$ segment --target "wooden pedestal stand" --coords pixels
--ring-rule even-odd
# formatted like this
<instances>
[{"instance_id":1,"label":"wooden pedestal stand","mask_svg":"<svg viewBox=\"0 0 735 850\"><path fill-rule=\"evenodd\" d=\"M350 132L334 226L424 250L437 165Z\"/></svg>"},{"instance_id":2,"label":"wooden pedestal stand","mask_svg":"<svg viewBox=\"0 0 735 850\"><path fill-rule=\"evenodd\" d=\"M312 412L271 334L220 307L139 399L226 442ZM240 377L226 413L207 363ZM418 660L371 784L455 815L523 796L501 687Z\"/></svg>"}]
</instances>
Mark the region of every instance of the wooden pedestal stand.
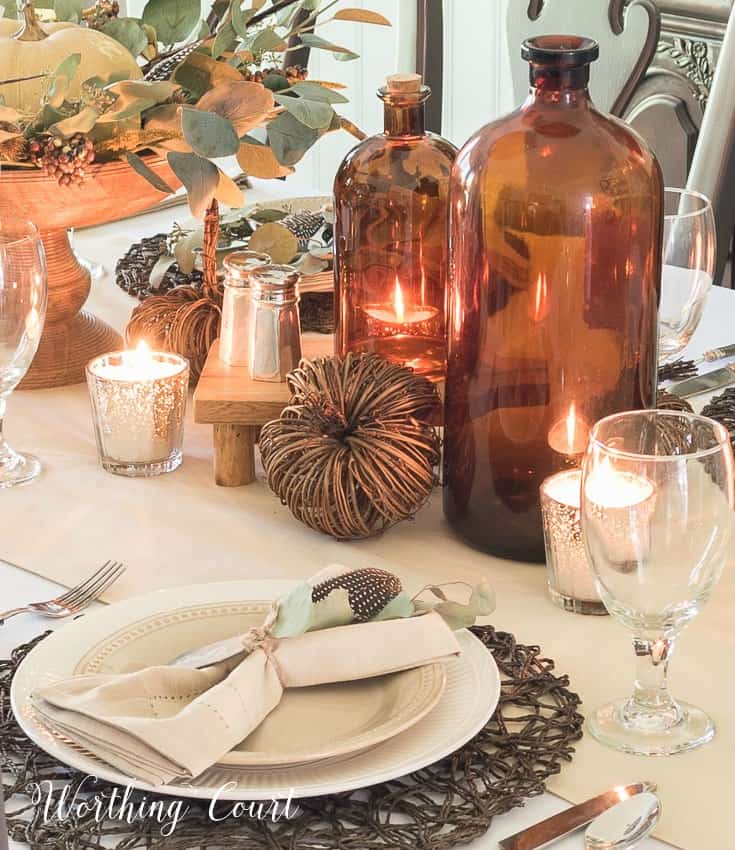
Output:
<instances>
[{"instance_id":1,"label":"wooden pedestal stand","mask_svg":"<svg viewBox=\"0 0 735 850\"><path fill-rule=\"evenodd\" d=\"M83 381L85 364L93 357L121 346L121 337L102 321L81 310L90 290L90 275L79 264L71 249L67 233L68 229L106 223L144 211L163 199L166 193L159 191L133 170L125 160L92 164L83 185L59 186L55 178L45 175L38 169L3 169L0 179L0 220L5 217L31 220L39 229L45 250L48 281L48 303L46 320L40 346L31 367L20 385L21 389L56 387ZM151 155L146 157L146 164L174 189L179 185L166 160Z\"/></svg>"},{"instance_id":2,"label":"wooden pedestal stand","mask_svg":"<svg viewBox=\"0 0 735 850\"><path fill-rule=\"evenodd\" d=\"M45 324L39 348L29 370L20 385L20 389L35 389L61 386L82 382L85 377L85 365L94 357L123 347L122 337L103 321L81 309L89 294L91 283L89 272L80 265L72 250L66 230L41 231L46 258L48 282L48 304Z\"/></svg>"},{"instance_id":3,"label":"wooden pedestal stand","mask_svg":"<svg viewBox=\"0 0 735 850\"><path fill-rule=\"evenodd\" d=\"M253 381L249 377L247 367L234 367L226 365L218 358L219 342L211 348L194 395L194 418L196 422L214 425L214 471L216 484L223 486L239 486L251 483L255 478L255 446L260 426L280 415L290 398L287 384ZM333 336L325 334L304 334L302 341L303 356L309 358L332 356L334 344Z\"/></svg>"}]
</instances>

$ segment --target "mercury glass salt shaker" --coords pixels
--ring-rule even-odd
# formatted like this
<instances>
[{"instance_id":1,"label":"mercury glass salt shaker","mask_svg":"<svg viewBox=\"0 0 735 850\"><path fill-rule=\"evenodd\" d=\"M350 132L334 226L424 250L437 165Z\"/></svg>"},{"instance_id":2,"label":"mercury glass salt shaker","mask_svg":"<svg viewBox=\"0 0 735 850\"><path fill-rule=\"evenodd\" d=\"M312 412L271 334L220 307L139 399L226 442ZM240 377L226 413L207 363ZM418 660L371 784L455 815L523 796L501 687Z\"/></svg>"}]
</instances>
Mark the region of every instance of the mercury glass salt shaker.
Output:
<instances>
[{"instance_id":1,"label":"mercury glass salt shaker","mask_svg":"<svg viewBox=\"0 0 735 850\"><path fill-rule=\"evenodd\" d=\"M227 255L223 262L225 273L219 353L220 359L228 365L237 366L247 366L249 330L249 319L250 301L249 284L250 274L253 269L270 263L272 258L268 254L252 251L236 251Z\"/></svg>"},{"instance_id":2,"label":"mercury glass salt shaker","mask_svg":"<svg viewBox=\"0 0 735 850\"><path fill-rule=\"evenodd\" d=\"M297 366L301 357L300 321L299 316L299 284L301 276L291 265L265 265L250 271L250 300L248 360L250 377L254 380L274 382L284 382L289 371Z\"/></svg>"}]
</instances>

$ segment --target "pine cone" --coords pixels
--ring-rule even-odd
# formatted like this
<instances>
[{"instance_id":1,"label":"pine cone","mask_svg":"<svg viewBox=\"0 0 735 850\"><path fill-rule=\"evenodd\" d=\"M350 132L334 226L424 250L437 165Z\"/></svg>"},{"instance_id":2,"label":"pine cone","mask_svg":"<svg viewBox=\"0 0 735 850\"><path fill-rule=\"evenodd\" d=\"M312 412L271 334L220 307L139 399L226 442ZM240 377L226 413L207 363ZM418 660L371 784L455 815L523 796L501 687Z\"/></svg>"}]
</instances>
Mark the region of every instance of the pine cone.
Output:
<instances>
[{"instance_id":1,"label":"pine cone","mask_svg":"<svg viewBox=\"0 0 735 850\"><path fill-rule=\"evenodd\" d=\"M349 604L357 622L366 622L376 615L394 598L402 591L402 584L398 577L387 571L375 568L365 568L351 571L319 583L312 589L312 602L322 601L335 589L344 589L348 591Z\"/></svg>"},{"instance_id":2,"label":"pine cone","mask_svg":"<svg viewBox=\"0 0 735 850\"><path fill-rule=\"evenodd\" d=\"M81 185L84 181L88 167L95 160L94 144L87 136L81 133L77 133L66 139L50 136L33 139L29 146L30 158L45 174L56 177L60 186L67 186L72 184Z\"/></svg>"}]
</instances>

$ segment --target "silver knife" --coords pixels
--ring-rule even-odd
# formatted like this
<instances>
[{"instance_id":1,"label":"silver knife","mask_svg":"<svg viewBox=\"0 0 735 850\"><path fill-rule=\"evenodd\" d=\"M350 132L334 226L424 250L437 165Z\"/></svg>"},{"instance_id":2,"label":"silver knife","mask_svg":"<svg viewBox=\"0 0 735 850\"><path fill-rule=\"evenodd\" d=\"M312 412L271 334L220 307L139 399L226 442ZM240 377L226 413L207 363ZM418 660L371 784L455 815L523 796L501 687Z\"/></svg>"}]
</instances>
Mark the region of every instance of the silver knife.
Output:
<instances>
[{"instance_id":1,"label":"silver knife","mask_svg":"<svg viewBox=\"0 0 735 850\"><path fill-rule=\"evenodd\" d=\"M735 355L735 344L731 344L724 346L718 347L704 352L703 355L693 361L695 365L705 362L713 362L717 360L723 359L729 356Z\"/></svg>"},{"instance_id":2,"label":"silver knife","mask_svg":"<svg viewBox=\"0 0 735 850\"><path fill-rule=\"evenodd\" d=\"M643 792L656 790L656 785L650 782L643 781L622 786L618 786L580 804L574 806L564 811L500 841L498 846L504 850L537 850L587 825L600 814L623 800Z\"/></svg>"},{"instance_id":3,"label":"silver knife","mask_svg":"<svg viewBox=\"0 0 735 850\"><path fill-rule=\"evenodd\" d=\"M685 398L724 387L735 382L735 363L731 363L723 367L676 383L669 387L667 391L681 398Z\"/></svg>"}]
</instances>

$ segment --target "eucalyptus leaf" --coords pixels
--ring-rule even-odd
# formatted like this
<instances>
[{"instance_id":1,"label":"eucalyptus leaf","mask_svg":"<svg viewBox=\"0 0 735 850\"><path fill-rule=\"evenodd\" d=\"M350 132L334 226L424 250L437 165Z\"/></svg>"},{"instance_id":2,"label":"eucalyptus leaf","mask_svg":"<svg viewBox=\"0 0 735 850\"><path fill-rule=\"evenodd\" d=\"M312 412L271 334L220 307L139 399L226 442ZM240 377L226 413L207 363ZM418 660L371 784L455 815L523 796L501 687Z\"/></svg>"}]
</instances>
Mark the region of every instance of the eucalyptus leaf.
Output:
<instances>
[{"instance_id":1,"label":"eucalyptus leaf","mask_svg":"<svg viewBox=\"0 0 735 850\"><path fill-rule=\"evenodd\" d=\"M307 276L316 274L327 270L329 266L328 262L319 258L311 253L307 252L302 255L293 265L302 275Z\"/></svg>"},{"instance_id":2,"label":"eucalyptus leaf","mask_svg":"<svg viewBox=\"0 0 735 850\"><path fill-rule=\"evenodd\" d=\"M337 91L333 90L313 81L301 81L290 87L292 91L299 95L312 101L318 101L328 103L347 103L348 99Z\"/></svg>"},{"instance_id":3,"label":"eucalyptus leaf","mask_svg":"<svg viewBox=\"0 0 735 850\"><path fill-rule=\"evenodd\" d=\"M54 5L54 10L56 18L60 21L78 23L81 18L81 14L83 6L82 0L55 0Z\"/></svg>"},{"instance_id":4,"label":"eucalyptus leaf","mask_svg":"<svg viewBox=\"0 0 735 850\"><path fill-rule=\"evenodd\" d=\"M256 32L253 37L246 40L246 45L254 54L258 54L266 52L282 52L286 50L287 44L283 37L276 33L274 29L267 27Z\"/></svg>"},{"instance_id":5,"label":"eucalyptus leaf","mask_svg":"<svg viewBox=\"0 0 735 850\"><path fill-rule=\"evenodd\" d=\"M333 20L341 20L386 26L391 26L390 20L378 13L373 11L361 8L342 8L333 15Z\"/></svg>"},{"instance_id":6,"label":"eucalyptus leaf","mask_svg":"<svg viewBox=\"0 0 735 850\"><path fill-rule=\"evenodd\" d=\"M375 621L380 621L392 619L406 618L414 616L416 613L415 605L405 591L401 591L375 616L371 619Z\"/></svg>"},{"instance_id":7,"label":"eucalyptus leaf","mask_svg":"<svg viewBox=\"0 0 735 850\"><path fill-rule=\"evenodd\" d=\"M203 157L210 158L223 157L236 154L240 145L238 136L231 122L216 113L186 106L182 111L181 121L184 138L194 151Z\"/></svg>"},{"instance_id":8,"label":"eucalyptus leaf","mask_svg":"<svg viewBox=\"0 0 735 850\"><path fill-rule=\"evenodd\" d=\"M292 166L299 162L304 155L313 145L319 137L318 131L305 125L299 121L291 114L286 112L270 122L267 127L269 142L278 161L283 165Z\"/></svg>"},{"instance_id":9,"label":"eucalyptus leaf","mask_svg":"<svg viewBox=\"0 0 735 850\"><path fill-rule=\"evenodd\" d=\"M250 18L255 14L256 10L252 8L243 11L241 4L241 0L232 0L230 8L232 24L235 31L241 38L245 38L248 34L247 29L247 24Z\"/></svg>"},{"instance_id":10,"label":"eucalyptus leaf","mask_svg":"<svg viewBox=\"0 0 735 850\"><path fill-rule=\"evenodd\" d=\"M17 125L19 123L22 117L22 113L17 109L0 104L0 121L6 123Z\"/></svg>"},{"instance_id":11,"label":"eucalyptus leaf","mask_svg":"<svg viewBox=\"0 0 735 850\"><path fill-rule=\"evenodd\" d=\"M312 588L308 583L304 582L299 584L278 601L278 612L276 622L273 631L273 635L280 638L293 637L303 634L308 630L312 616Z\"/></svg>"},{"instance_id":12,"label":"eucalyptus leaf","mask_svg":"<svg viewBox=\"0 0 735 850\"><path fill-rule=\"evenodd\" d=\"M335 57L347 61L359 58L358 54L346 48L330 42L323 38L312 33L305 33L300 36L302 44L311 48L326 50L333 53Z\"/></svg>"},{"instance_id":13,"label":"eucalyptus leaf","mask_svg":"<svg viewBox=\"0 0 735 850\"><path fill-rule=\"evenodd\" d=\"M466 605L451 601L437 603L434 609L445 621L451 629L456 630L469 627L474 625L476 618Z\"/></svg>"},{"instance_id":14,"label":"eucalyptus leaf","mask_svg":"<svg viewBox=\"0 0 735 850\"><path fill-rule=\"evenodd\" d=\"M102 32L115 40L125 47L133 56L137 56L145 49L148 44L148 37L140 24L136 19L128 17L123 17L108 21L102 28Z\"/></svg>"},{"instance_id":15,"label":"eucalyptus leaf","mask_svg":"<svg viewBox=\"0 0 735 850\"><path fill-rule=\"evenodd\" d=\"M50 82L45 99L48 104L55 108L59 108L63 103L69 88L70 83L77 71L81 60L81 53L75 53L67 57L59 64L50 77Z\"/></svg>"},{"instance_id":16,"label":"eucalyptus leaf","mask_svg":"<svg viewBox=\"0 0 735 850\"><path fill-rule=\"evenodd\" d=\"M168 162L177 177L185 187L187 191L190 209L196 217L203 218L212 200L219 181L219 173L217 167L208 160L201 157L194 153L188 153L170 152L167 156Z\"/></svg>"},{"instance_id":17,"label":"eucalyptus leaf","mask_svg":"<svg viewBox=\"0 0 735 850\"><path fill-rule=\"evenodd\" d=\"M469 604L475 611L478 616L486 616L492 613L496 607L496 597L495 592L486 579L483 579L478 585L474 587L471 595Z\"/></svg>"},{"instance_id":18,"label":"eucalyptus leaf","mask_svg":"<svg viewBox=\"0 0 735 850\"><path fill-rule=\"evenodd\" d=\"M215 196L219 202L228 206L238 208L242 206L243 202L243 193L239 186L222 170L218 168L219 176L218 184L215 192Z\"/></svg>"},{"instance_id":19,"label":"eucalyptus leaf","mask_svg":"<svg viewBox=\"0 0 735 850\"><path fill-rule=\"evenodd\" d=\"M239 82L225 82L203 95L197 103L198 109L214 112L231 122L237 133L241 137L264 122L274 106L273 94L257 82L240 80Z\"/></svg>"},{"instance_id":20,"label":"eucalyptus leaf","mask_svg":"<svg viewBox=\"0 0 735 850\"><path fill-rule=\"evenodd\" d=\"M100 112L92 106L86 106L77 113L59 121L49 127L49 132L56 135L67 137L77 133L89 133L97 122L100 116Z\"/></svg>"},{"instance_id":21,"label":"eucalyptus leaf","mask_svg":"<svg viewBox=\"0 0 735 850\"><path fill-rule=\"evenodd\" d=\"M231 20L227 19L219 29L211 48L212 58L217 59L227 52L233 50L238 42L239 38L232 24Z\"/></svg>"},{"instance_id":22,"label":"eucalyptus leaf","mask_svg":"<svg viewBox=\"0 0 735 850\"><path fill-rule=\"evenodd\" d=\"M311 631L351 624L355 618L349 602L349 592L343 588L334 588L324 599L312 604L312 612L309 629Z\"/></svg>"},{"instance_id":23,"label":"eucalyptus leaf","mask_svg":"<svg viewBox=\"0 0 735 850\"><path fill-rule=\"evenodd\" d=\"M175 262L175 258L168 254L160 257L155 263L148 276L148 285L151 291L155 291L159 289L168 271Z\"/></svg>"},{"instance_id":24,"label":"eucalyptus leaf","mask_svg":"<svg viewBox=\"0 0 735 850\"><path fill-rule=\"evenodd\" d=\"M329 103L309 100L304 97L294 96L287 94L276 93L273 97L276 103L282 106L300 122L308 127L315 129L322 129L331 126L334 114L334 110Z\"/></svg>"},{"instance_id":25,"label":"eucalyptus leaf","mask_svg":"<svg viewBox=\"0 0 735 850\"><path fill-rule=\"evenodd\" d=\"M263 79L262 84L268 89L274 92L276 92L290 89L291 87L287 79L283 75L276 73L268 73Z\"/></svg>"},{"instance_id":26,"label":"eucalyptus leaf","mask_svg":"<svg viewBox=\"0 0 735 850\"><path fill-rule=\"evenodd\" d=\"M69 116L65 113L47 103L45 103L35 117L31 125L35 130L44 131L54 124Z\"/></svg>"},{"instance_id":27,"label":"eucalyptus leaf","mask_svg":"<svg viewBox=\"0 0 735 850\"><path fill-rule=\"evenodd\" d=\"M270 147L259 142L247 136L241 139L241 144L237 154L237 161L244 172L250 176L260 178L269 179L284 177L294 172L294 168L279 163Z\"/></svg>"},{"instance_id":28,"label":"eucalyptus leaf","mask_svg":"<svg viewBox=\"0 0 735 850\"><path fill-rule=\"evenodd\" d=\"M243 81L242 74L226 62L217 61L209 55L195 51L186 58L175 70L171 79L191 93L197 99L209 91L215 89L222 83Z\"/></svg>"},{"instance_id":29,"label":"eucalyptus leaf","mask_svg":"<svg viewBox=\"0 0 735 850\"><path fill-rule=\"evenodd\" d=\"M176 191L171 187L145 163L143 159L134 153L127 151L125 155L127 162L137 173L143 177L157 189L168 194L172 194Z\"/></svg>"},{"instance_id":30,"label":"eucalyptus leaf","mask_svg":"<svg viewBox=\"0 0 735 850\"><path fill-rule=\"evenodd\" d=\"M290 263L298 253L298 238L281 224L273 222L261 225L250 238L248 248L252 250L268 254L276 264L283 264Z\"/></svg>"},{"instance_id":31,"label":"eucalyptus leaf","mask_svg":"<svg viewBox=\"0 0 735 850\"><path fill-rule=\"evenodd\" d=\"M443 601L447 601L448 599L442 588L436 585L431 585L428 589L438 598Z\"/></svg>"},{"instance_id":32,"label":"eucalyptus leaf","mask_svg":"<svg viewBox=\"0 0 735 850\"><path fill-rule=\"evenodd\" d=\"M190 231L187 235L177 240L174 251L175 258L180 270L185 274L190 274L194 270L196 259L196 249L201 249L203 246L203 231L201 228L194 231Z\"/></svg>"},{"instance_id":33,"label":"eucalyptus leaf","mask_svg":"<svg viewBox=\"0 0 735 850\"><path fill-rule=\"evenodd\" d=\"M159 41L170 46L183 41L190 35L199 22L201 13L201 8L199 0L148 0L142 14L142 21L155 29Z\"/></svg>"}]
</instances>

